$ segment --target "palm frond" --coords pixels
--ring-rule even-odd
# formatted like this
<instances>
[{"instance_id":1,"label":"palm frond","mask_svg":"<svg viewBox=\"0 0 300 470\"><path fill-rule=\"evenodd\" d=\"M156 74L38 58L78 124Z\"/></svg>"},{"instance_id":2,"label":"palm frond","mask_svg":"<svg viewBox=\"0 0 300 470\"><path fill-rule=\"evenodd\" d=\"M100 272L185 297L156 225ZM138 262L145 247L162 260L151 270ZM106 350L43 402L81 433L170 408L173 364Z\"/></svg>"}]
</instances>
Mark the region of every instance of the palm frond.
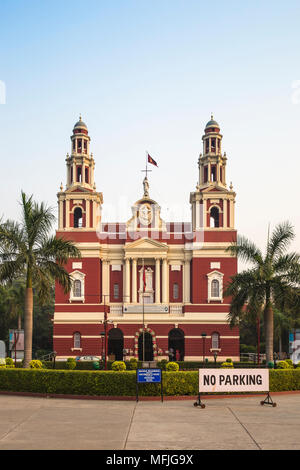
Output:
<instances>
[{"instance_id":1,"label":"palm frond","mask_svg":"<svg viewBox=\"0 0 300 470\"><path fill-rule=\"evenodd\" d=\"M271 238L268 244L267 251L267 257L271 259L277 259L275 258L283 255L293 239L294 239L295 235L293 227L289 222L284 222L277 225L273 231Z\"/></svg>"},{"instance_id":2,"label":"palm frond","mask_svg":"<svg viewBox=\"0 0 300 470\"><path fill-rule=\"evenodd\" d=\"M244 261L249 262L255 265L261 265L263 262L263 258L261 250L252 242L244 236L240 236L237 238L237 242L235 245L234 243L229 246L226 251L229 251L232 255L237 257Z\"/></svg>"}]
</instances>

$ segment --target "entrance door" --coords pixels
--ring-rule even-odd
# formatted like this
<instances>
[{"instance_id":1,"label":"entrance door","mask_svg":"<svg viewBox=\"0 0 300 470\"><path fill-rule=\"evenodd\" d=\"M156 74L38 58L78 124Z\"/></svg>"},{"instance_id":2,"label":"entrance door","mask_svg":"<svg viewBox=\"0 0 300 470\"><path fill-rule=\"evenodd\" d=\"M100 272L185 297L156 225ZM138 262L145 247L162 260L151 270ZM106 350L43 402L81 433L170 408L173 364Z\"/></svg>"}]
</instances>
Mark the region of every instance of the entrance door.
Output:
<instances>
[{"instance_id":1,"label":"entrance door","mask_svg":"<svg viewBox=\"0 0 300 470\"><path fill-rule=\"evenodd\" d=\"M144 357L145 361L153 361L154 356L153 351L153 343L151 334L145 331L144 335L145 339L144 338L145 346L145 353ZM139 360L143 361L143 334L141 333L139 337L138 344L138 350Z\"/></svg>"},{"instance_id":2,"label":"entrance door","mask_svg":"<svg viewBox=\"0 0 300 470\"><path fill-rule=\"evenodd\" d=\"M185 349L184 340L184 333L181 329L177 328L173 328L169 333L168 338L168 347L169 351L172 351L173 357L170 353L170 360L172 360L176 361L179 355L179 360L182 361L184 360Z\"/></svg>"},{"instance_id":3,"label":"entrance door","mask_svg":"<svg viewBox=\"0 0 300 470\"><path fill-rule=\"evenodd\" d=\"M114 355L116 360L122 361L123 359L124 340L123 336L123 332L118 328L113 328L109 330L108 337L108 355Z\"/></svg>"}]
</instances>

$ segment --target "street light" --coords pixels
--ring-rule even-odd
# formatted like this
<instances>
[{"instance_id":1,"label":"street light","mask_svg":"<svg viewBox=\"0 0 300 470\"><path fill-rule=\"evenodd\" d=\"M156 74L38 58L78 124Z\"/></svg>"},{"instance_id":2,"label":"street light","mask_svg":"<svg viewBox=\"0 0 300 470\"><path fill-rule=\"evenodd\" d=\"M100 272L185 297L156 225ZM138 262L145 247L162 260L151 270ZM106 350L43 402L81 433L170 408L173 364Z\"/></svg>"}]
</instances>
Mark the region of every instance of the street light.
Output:
<instances>
[{"instance_id":1,"label":"street light","mask_svg":"<svg viewBox=\"0 0 300 470\"><path fill-rule=\"evenodd\" d=\"M104 332L100 332L101 340L101 354L102 362L104 362L104 347L103 342L105 338L105 332L103 331Z\"/></svg>"},{"instance_id":2,"label":"street light","mask_svg":"<svg viewBox=\"0 0 300 470\"><path fill-rule=\"evenodd\" d=\"M216 368L216 363L218 354L215 350L214 355L215 366Z\"/></svg>"},{"instance_id":3,"label":"street light","mask_svg":"<svg viewBox=\"0 0 300 470\"><path fill-rule=\"evenodd\" d=\"M205 340L207 335L204 331L201 335L203 340L203 367L204 369L205 354Z\"/></svg>"}]
</instances>

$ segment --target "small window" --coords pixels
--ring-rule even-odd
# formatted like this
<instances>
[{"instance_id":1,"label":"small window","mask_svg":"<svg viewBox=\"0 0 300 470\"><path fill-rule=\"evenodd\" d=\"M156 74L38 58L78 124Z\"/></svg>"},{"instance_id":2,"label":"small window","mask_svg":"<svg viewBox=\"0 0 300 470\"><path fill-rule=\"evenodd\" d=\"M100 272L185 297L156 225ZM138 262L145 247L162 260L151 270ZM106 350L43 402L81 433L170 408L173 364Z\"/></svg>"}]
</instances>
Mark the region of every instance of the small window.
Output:
<instances>
[{"instance_id":1,"label":"small window","mask_svg":"<svg viewBox=\"0 0 300 470\"><path fill-rule=\"evenodd\" d=\"M74 297L80 297L82 296L81 289L81 281L79 280L75 280L74 283Z\"/></svg>"},{"instance_id":2,"label":"small window","mask_svg":"<svg viewBox=\"0 0 300 470\"><path fill-rule=\"evenodd\" d=\"M219 338L220 338L218 333L213 333L211 337L212 339L212 349L219 349L219 343L220 345Z\"/></svg>"},{"instance_id":3,"label":"small window","mask_svg":"<svg viewBox=\"0 0 300 470\"><path fill-rule=\"evenodd\" d=\"M218 298L219 296L219 281L215 279L215 280L212 281L211 286L211 297L214 298Z\"/></svg>"},{"instance_id":4,"label":"small window","mask_svg":"<svg viewBox=\"0 0 300 470\"><path fill-rule=\"evenodd\" d=\"M82 228L82 212L81 208L77 207L74 211L74 228Z\"/></svg>"},{"instance_id":5,"label":"small window","mask_svg":"<svg viewBox=\"0 0 300 470\"><path fill-rule=\"evenodd\" d=\"M220 226L219 223L219 209L216 207L212 207L211 211L210 212L210 227L213 228L218 228Z\"/></svg>"},{"instance_id":6,"label":"small window","mask_svg":"<svg viewBox=\"0 0 300 470\"><path fill-rule=\"evenodd\" d=\"M80 349L81 347L81 336L79 332L75 332L77 333L74 333L74 349Z\"/></svg>"},{"instance_id":7,"label":"small window","mask_svg":"<svg viewBox=\"0 0 300 470\"><path fill-rule=\"evenodd\" d=\"M114 286L114 299L119 299L119 284L115 283Z\"/></svg>"},{"instance_id":8,"label":"small window","mask_svg":"<svg viewBox=\"0 0 300 470\"><path fill-rule=\"evenodd\" d=\"M178 283L174 283L173 286L173 298L174 300L178 300L179 298L179 287Z\"/></svg>"}]
</instances>

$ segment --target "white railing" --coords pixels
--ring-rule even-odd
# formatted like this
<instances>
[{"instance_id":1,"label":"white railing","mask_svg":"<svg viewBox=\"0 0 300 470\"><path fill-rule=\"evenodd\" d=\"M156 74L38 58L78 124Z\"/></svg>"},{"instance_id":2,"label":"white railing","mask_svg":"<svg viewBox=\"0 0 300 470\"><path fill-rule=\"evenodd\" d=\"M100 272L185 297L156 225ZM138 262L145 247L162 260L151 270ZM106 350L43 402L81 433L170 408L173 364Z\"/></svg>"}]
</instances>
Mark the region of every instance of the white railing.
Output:
<instances>
[{"instance_id":1,"label":"white railing","mask_svg":"<svg viewBox=\"0 0 300 470\"><path fill-rule=\"evenodd\" d=\"M181 316L185 315L183 313L182 305L180 304L170 304L170 315Z\"/></svg>"}]
</instances>

